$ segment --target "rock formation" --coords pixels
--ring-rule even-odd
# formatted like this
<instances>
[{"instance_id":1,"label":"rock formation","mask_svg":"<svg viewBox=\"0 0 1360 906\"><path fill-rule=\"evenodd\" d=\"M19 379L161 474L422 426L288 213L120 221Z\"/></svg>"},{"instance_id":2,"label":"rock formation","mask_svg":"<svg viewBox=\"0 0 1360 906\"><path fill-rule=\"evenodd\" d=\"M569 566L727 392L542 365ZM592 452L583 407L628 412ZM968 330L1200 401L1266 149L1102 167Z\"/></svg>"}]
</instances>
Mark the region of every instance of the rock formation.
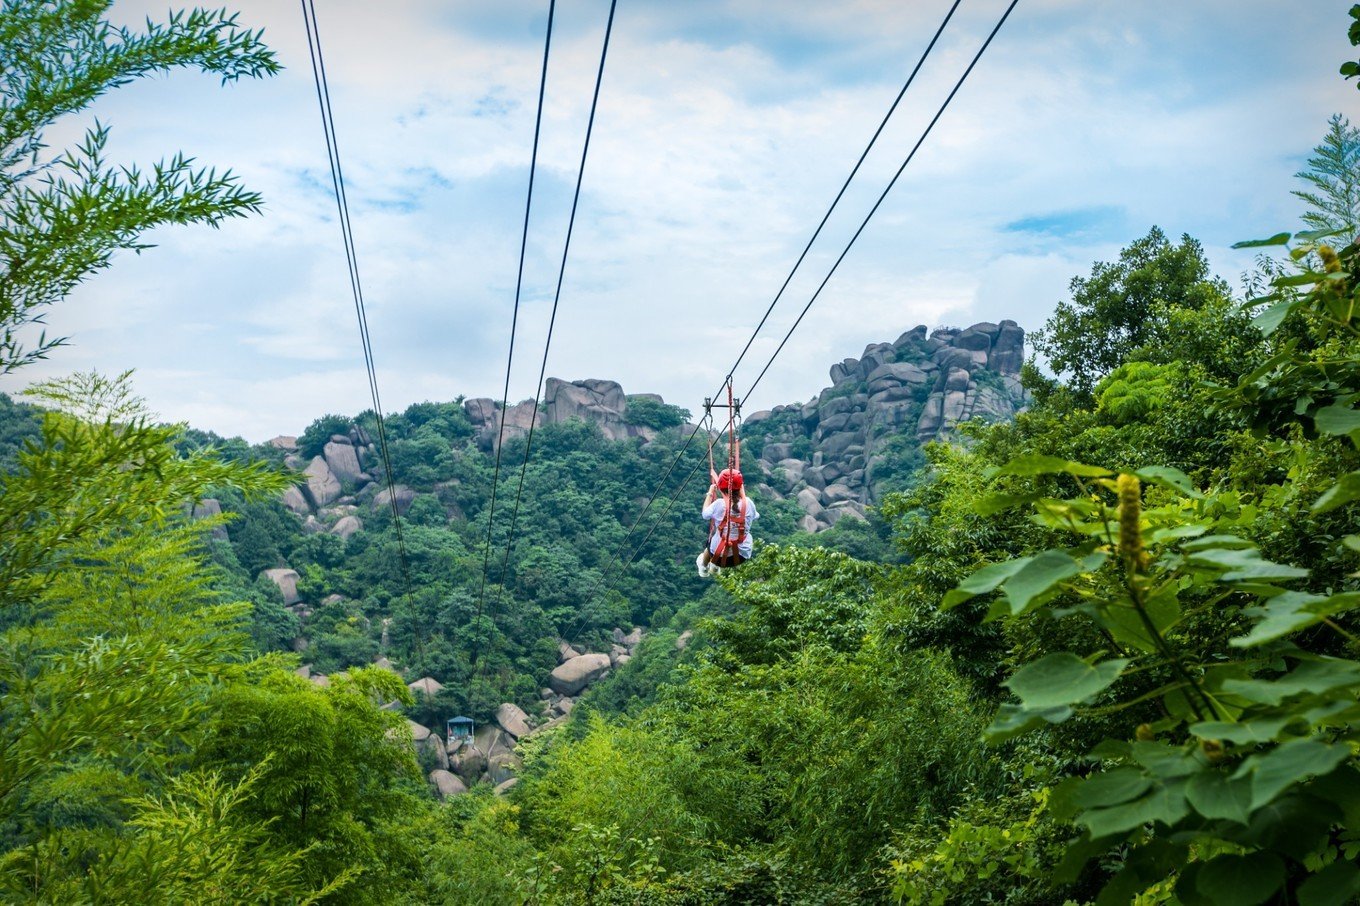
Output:
<instances>
[{"instance_id":1,"label":"rock formation","mask_svg":"<svg viewBox=\"0 0 1360 906\"><path fill-rule=\"evenodd\" d=\"M895 342L872 344L861 355L830 366L831 386L807 403L751 413L745 419L747 443L759 437L759 464L767 481L760 491L794 499L806 514L802 526L811 532L827 528L846 516L863 518L866 506L877 502L892 468L893 442L907 437L914 445L947 436L957 424L973 419L993 421L1011 418L1028 403L1018 375L1024 359L1024 332L1014 321L979 323L965 329L942 328L928 334L924 325L902 334Z\"/></svg>"},{"instance_id":2,"label":"rock formation","mask_svg":"<svg viewBox=\"0 0 1360 906\"><path fill-rule=\"evenodd\" d=\"M552 671L549 684L554 691L565 696L574 696L590 684L602 677L612 666L609 654L585 654L562 663Z\"/></svg>"},{"instance_id":3,"label":"rock formation","mask_svg":"<svg viewBox=\"0 0 1360 906\"><path fill-rule=\"evenodd\" d=\"M629 423L627 419L628 401L621 386L611 380L589 379L570 382L555 378L547 378L544 396L538 408L536 427L547 424L559 424L575 418L597 425L608 440L622 440L639 437L646 441L654 439L658 433L655 429ZM522 402L503 410L499 402L484 397L465 401L464 410L475 428L479 445L486 449L493 449L504 420L504 437L508 439L526 433L534 417L532 399ZM640 393L639 397L661 402L661 396Z\"/></svg>"}]
</instances>

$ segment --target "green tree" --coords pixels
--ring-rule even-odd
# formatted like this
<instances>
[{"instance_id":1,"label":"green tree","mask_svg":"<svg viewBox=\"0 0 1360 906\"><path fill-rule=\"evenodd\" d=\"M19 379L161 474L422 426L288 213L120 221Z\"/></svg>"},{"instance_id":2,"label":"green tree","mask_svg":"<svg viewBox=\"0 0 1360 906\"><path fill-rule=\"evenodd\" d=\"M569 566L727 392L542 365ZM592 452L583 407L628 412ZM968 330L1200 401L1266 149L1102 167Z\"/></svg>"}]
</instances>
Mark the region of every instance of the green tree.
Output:
<instances>
[{"instance_id":1,"label":"green tree","mask_svg":"<svg viewBox=\"0 0 1360 906\"><path fill-rule=\"evenodd\" d=\"M178 154L147 169L117 166L106 158L109 128L98 124L72 149L52 155L45 141L45 131L86 108L101 95L144 76L192 67L227 80L273 74L279 68L272 53L261 43L259 33L242 28L226 11L175 13L162 23L148 21L144 32L113 26L104 17L112 1L52 4L41 0L8 0L0 14L0 162L0 375L44 357L64 340L40 335L30 347L20 337L21 328L42 323L44 311L92 274L108 265L115 250L144 250L141 234L163 224L210 223L259 211L261 197L242 188L231 173L196 167L193 158Z\"/></svg>"},{"instance_id":2,"label":"green tree","mask_svg":"<svg viewBox=\"0 0 1360 906\"><path fill-rule=\"evenodd\" d=\"M419 814L421 786L405 717L379 706L391 701L412 704L411 694L396 674L377 668L362 668L332 679L325 689L289 672L274 671L249 684L237 684L223 689L213 701L205 738L194 754L199 766L219 773L229 781L249 784L241 811L267 826L273 846L305 854L302 869L311 883L319 885L352 870L358 876L340 899L350 902L384 902L413 882L419 863L412 841L401 832L403 822Z\"/></svg>"},{"instance_id":3,"label":"green tree","mask_svg":"<svg viewBox=\"0 0 1360 906\"><path fill-rule=\"evenodd\" d=\"M1147 347L1164 348L1175 344L1180 333L1172 312L1197 312L1213 305L1225 310L1230 291L1222 279L1212 278L1200 243L1186 235L1178 245L1172 245L1161 230L1155 227L1146 235L1123 250L1117 262L1096 262L1089 277L1072 279L1070 301L1060 301L1045 328L1032 336L1034 347L1060 376L1066 376L1072 389L1086 399L1099 379Z\"/></svg>"},{"instance_id":4,"label":"green tree","mask_svg":"<svg viewBox=\"0 0 1360 906\"><path fill-rule=\"evenodd\" d=\"M1305 168L1295 176L1309 185L1308 189L1294 190L1292 194L1309 206L1301 218L1312 230L1335 231L1338 235L1338 244L1351 244L1360 233L1360 132L1342 114L1334 114L1329 121L1329 127L1321 143L1314 148Z\"/></svg>"}]
</instances>

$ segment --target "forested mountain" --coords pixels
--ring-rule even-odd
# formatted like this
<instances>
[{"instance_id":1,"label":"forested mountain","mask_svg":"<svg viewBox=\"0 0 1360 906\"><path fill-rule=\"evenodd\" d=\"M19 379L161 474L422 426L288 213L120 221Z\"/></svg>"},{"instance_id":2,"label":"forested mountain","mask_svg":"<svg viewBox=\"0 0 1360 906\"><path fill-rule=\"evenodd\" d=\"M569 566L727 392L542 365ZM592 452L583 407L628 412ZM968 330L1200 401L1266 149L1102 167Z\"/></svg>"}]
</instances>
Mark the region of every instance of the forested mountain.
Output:
<instances>
[{"instance_id":1,"label":"forested mountain","mask_svg":"<svg viewBox=\"0 0 1360 906\"><path fill-rule=\"evenodd\" d=\"M709 439L725 457L726 437L688 422L690 414L653 394L627 395L611 380L549 381L541 406L526 400L505 410L487 398L418 404L384 418L393 483L388 487L373 413L317 418L297 437L279 437L254 448L191 429L180 443L184 451L215 448L244 460L267 459L299 475L278 502L249 502L229 490L199 502L192 514L199 518L229 517L209 547L237 596L255 601L254 637L264 650L296 650L310 671L321 676L381 659L411 681L428 677L443 687L436 702L425 702L418 716L433 726L459 713L490 720L505 701L536 712L562 644L609 653L614 630L668 625L676 612L702 597L705 586L691 566L706 532L698 516L706 481L681 482L697 468L706 475ZM1017 381L1024 332L1009 322L960 330L916 328L831 368L836 384L811 401L750 415L744 459L761 515L757 533L762 542L786 542L851 516L839 531L817 536L816 544L894 560L885 524L868 510L874 488L909 486L923 459L920 447L970 421L1011 417L1025 396ZM496 519L487 539L497 452L502 463ZM532 456L519 484L530 419L536 419Z\"/></svg>"},{"instance_id":2,"label":"forested mountain","mask_svg":"<svg viewBox=\"0 0 1360 906\"><path fill-rule=\"evenodd\" d=\"M762 514L755 557L709 581L694 574L699 488L680 479L709 465L688 412L604 380L552 383L539 410L478 399L416 405L383 418L392 481L379 466L377 414L323 415L298 435L257 446L157 420L126 375L83 374L34 384L21 402L0 395L0 900L17 903L1000 904L1347 904L1360 898L1360 405L1360 133L1337 116L1303 174L1307 230L1244 243L1262 253L1241 294L1212 272L1198 241L1152 229L1071 283L1024 363L1016 324L908 332L831 368L832 386L807 403L748 414L748 467ZM134 35L104 21L105 6L7 2L0 106L0 374L61 353L61 339L21 332L153 227L259 213L259 196L181 160L136 173L105 162L100 128L64 157L44 144L45 127L137 75L193 67L230 79L273 74L275 56L229 14L194 11ZM455 712L476 722L470 740L440 724ZM646 527L645 545L626 540L656 488ZM532 420L535 450L517 486Z\"/></svg>"}]
</instances>

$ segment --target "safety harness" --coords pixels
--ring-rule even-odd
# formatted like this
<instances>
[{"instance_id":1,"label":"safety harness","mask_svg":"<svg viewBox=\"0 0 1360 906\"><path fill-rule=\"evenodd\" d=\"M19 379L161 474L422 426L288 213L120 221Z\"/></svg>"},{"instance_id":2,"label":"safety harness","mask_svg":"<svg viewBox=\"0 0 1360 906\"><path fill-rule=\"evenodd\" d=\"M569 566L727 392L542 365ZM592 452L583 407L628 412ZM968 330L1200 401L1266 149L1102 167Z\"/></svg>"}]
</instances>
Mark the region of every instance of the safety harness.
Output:
<instances>
[{"instance_id":1,"label":"safety harness","mask_svg":"<svg viewBox=\"0 0 1360 906\"><path fill-rule=\"evenodd\" d=\"M725 504L723 517L710 532L709 546L713 560L724 561L738 552L739 547L747 538L747 521L748 509L735 484L740 478L740 443L738 435L739 404L734 400L730 377L727 384L728 406L728 470L734 477L723 494ZM708 449L710 472L714 471L713 449L716 439L710 431ZM711 401L705 401L711 427L712 422ZM715 551L713 547L713 539L716 535L719 540Z\"/></svg>"}]
</instances>

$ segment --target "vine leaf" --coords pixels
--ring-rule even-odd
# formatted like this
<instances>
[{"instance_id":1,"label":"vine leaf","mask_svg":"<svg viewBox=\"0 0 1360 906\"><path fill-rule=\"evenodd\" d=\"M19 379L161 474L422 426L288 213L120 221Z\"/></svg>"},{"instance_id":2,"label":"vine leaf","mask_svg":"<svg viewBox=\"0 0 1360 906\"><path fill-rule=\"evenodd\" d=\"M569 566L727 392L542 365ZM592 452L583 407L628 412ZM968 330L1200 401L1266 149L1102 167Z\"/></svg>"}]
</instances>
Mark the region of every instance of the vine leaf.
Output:
<instances>
[{"instance_id":1,"label":"vine leaf","mask_svg":"<svg viewBox=\"0 0 1360 906\"><path fill-rule=\"evenodd\" d=\"M1232 779L1249 778L1251 783L1251 808L1254 810L1269 803L1289 787L1311 776L1329 773L1349 757L1349 746L1329 744L1316 739L1296 739L1282 744L1266 753L1249 757Z\"/></svg>"},{"instance_id":2,"label":"vine leaf","mask_svg":"<svg viewBox=\"0 0 1360 906\"><path fill-rule=\"evenodd\" d=\"M1220 855L1203 864L1196 877L1197 891L1221 906L1256 906L1271 899L1285 879L1285 866L1279 856L1266 852L1257 852L1244 855Z\"/></svg>"},{"instance_id":3,"label":"vine leaf","mask_svg":"<svg viewBox=\"0 0 1360 906\"><path fill-rule=\"evenodd\" d=\"M1039 710L1067 706L1088 700L1114 683L1128 664L1128 659L1112 659L1093 666L1069 652L1058 652L1029 663L1014 674L1005 684L1023 703L1026 710Z\"/></svg>"}]
</instances>

